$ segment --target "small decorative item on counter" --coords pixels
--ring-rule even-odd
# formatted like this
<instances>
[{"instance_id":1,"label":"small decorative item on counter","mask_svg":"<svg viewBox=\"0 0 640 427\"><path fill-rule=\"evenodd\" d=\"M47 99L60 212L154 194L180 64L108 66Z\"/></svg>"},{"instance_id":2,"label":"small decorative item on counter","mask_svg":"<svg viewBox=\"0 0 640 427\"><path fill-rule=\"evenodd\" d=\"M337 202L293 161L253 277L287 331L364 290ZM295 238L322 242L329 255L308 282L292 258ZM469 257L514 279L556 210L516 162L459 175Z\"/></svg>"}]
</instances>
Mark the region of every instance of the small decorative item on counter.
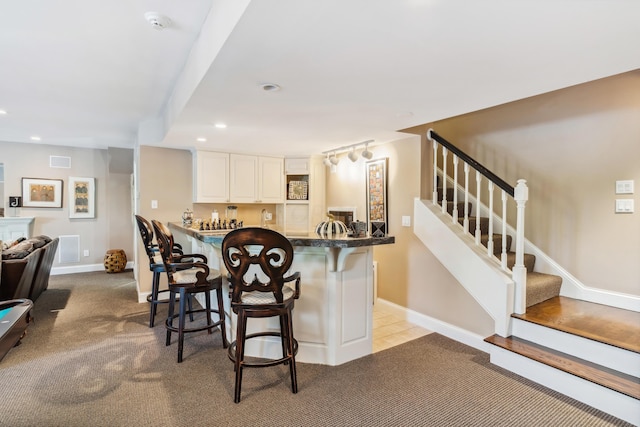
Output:
<instances>
[{"instance_id":1,"label":"small decorative item on counter","mask_svg":"<svg viewBox=\"0 0 640 427\"><path fill-rule=\"evenodd\" d=\"M357 221L352 221L349 226L350 230L349 229L348 235L352 237L365 237L367 234L367 226L366 222L355 220Z\"/></svg>"},{"instance_id":2,"label":"small decorative item on counter","mask_svg":"<svg viewBox=\"0 0 640 427\"><path fill-rule=\"evenodd\" d=\"M330 237L335 235L339 235L347 233L347 227L342 221L336 220L333 214L327 213L328 220L322 222L317 225L315 230L317 234L323 237Z\"/></svg>"},{"instance_id":3,"label":"small decorative item on counter","mask_svg":"<svg viewBox=\"0 0 640 427\"><path fill-rule=\"evenodd\" d=\"M191 225L193 221L193 212L188 208L187 208L182 215L183 225L188 227L191 226Z\"/></svg>"}]
</instances>

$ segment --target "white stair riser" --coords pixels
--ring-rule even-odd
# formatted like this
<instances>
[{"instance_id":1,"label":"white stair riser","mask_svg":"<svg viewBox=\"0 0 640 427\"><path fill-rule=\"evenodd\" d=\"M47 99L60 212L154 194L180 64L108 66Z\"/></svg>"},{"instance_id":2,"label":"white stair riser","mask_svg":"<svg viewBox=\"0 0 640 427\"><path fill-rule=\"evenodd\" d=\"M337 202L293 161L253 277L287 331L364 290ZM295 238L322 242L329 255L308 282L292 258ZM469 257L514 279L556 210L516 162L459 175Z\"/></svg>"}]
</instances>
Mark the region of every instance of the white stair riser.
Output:
<instances>
[{"instance_id":1,"label":"white stair riser","mask_svg":"<svg viewBox=\"0 0 640 427\"><path fill-rule=\"evenodd\" d=\"M528 379L586 404L635 425L640 425L639 401L631 397L551 367L497 346L492 346L490 353L490 361L494 364Z\"/></svg>"},{"instance_id":2,"label":"white stair riser","mask_svg":"<svg viewBox=\"0 0 640 427\"><path fill-rule=\"evenodd\" d=\"M640 377L640 354L571 334L518 319L513 319L512 334L518 337L584 360L636 377Z\"/></svg>"}]
</instances>

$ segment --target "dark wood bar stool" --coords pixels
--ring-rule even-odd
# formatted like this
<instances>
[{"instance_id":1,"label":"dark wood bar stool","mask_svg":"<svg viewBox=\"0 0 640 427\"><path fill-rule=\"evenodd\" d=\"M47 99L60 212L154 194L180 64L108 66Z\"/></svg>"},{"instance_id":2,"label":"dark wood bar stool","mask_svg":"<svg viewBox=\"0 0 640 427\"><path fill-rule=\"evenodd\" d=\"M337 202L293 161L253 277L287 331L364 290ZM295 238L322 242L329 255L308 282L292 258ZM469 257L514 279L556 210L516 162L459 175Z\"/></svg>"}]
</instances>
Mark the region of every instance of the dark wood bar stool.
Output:
<instances>
[{"instance_id":1,"label":"dark wood bar stool","mask_svg":"<svg viewBox=\"0 0 640 427\"><path fill-rule=\"evenodd\" d=\"M289 364L292 392L297 394L297 379L295 357L299 345L294 337L292 319L293 302L300 297L300 273L296 272L285 277L293 261L293 247L286 237L272 230L261 228L241 228L228 233L222 242L222 256L229 275L231 290L231 308L237 315L237 329L236 340L229 345L228 356L234 362L235 376L234 403L240 402L243 367L267 367L282 364ZM282 357L278 359L245 360L244 354L246 341L253 338L275 336L280 338L282 349ZM279 316L280 332L268 331L246 334L247 318L262 318ZM295 280L295 287L285 285Z\"/></svg>"},{"instance_id":2,"label":"dark wood bar stool","mask_svg":"<svg viewBox=\"0 0 640 427\"><path fill-rule=\"evenodd\" d=\"M192 254L176 255L172 250L174 242L172 232L159 221L153 220L152 222L167 276L170 295L169 313L165 325L167 330L166 339L166 346L170 345L172 332L178 332L178 363L182 363L183 353L184 334L207 330L210 335L215 327L219 327L222 335L223 347L227 349L226 326L225 315L222 296L222 278L217 271L209 269L206 256L199 254ZM185 327L185 316L203 312L206 313L206 324L201 326ZM187 308L186 301L198 293L203 293L205 298L205 309L200 309ZM211 291L215 291L218 305L217 311L211 308ZM178 314L174 314L176 295L179 295L179 309ZM220 316L218 322L212 322L211 313L216 313ZM173 321L178 317L178 327L174 326ZM191 261L185 262L188 258Z\"/></svg>"},{"instance_id":3,"label":"dark wood bar stool","mask_svg":"<svg viewBox=\"0 0 640 427\"><path fill-rule=\"evenodd\" d=\"M149 327L154 327L155 321L155 317L157 313L157 305L163 303L168 303L169 299L160 300L159 295L169 292L169 289L159 290L161 274L165 272L165 268L159 250L158 246L154 241L154 234L152 224L146 219L139 215L135 215L135 217L143 244L149 260L149 270L153 273L151 294L147 296L147 300L150 304L150 312ZM182 247L179 244L175 243L172 252L178 255L183 255ZM191 301L188 301L190 311L192 308Z\"/></svg>"}]
</instances>

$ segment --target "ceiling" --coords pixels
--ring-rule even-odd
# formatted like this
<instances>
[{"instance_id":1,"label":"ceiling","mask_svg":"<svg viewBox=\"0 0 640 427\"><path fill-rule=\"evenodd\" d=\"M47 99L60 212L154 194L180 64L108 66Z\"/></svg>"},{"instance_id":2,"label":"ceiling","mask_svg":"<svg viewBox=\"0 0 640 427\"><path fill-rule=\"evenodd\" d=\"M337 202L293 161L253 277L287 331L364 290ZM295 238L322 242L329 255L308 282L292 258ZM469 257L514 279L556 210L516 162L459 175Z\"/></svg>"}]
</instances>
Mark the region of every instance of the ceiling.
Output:
<instances>
[{"instance_id":1,"label":"ceiling","mask_svg":"<svg viewBox=\"0 0 640 427\"><path fill-rule=\"evenodd\" d=\"M33 142L30 136L40 136L38 143L102 148L147 145L259 154L308 155L371 139L380 144L402 138L400 130L640 68L640 2L631 0L348 0L81 0L20 0L0 5L0 111L0 141ZM151 10L171 19L171 24L159 32L144 17ZM279 91L264 91L263 83L279 84ZM215 128L215 123L226 123L226 129Z\"/></svg>"}]
</instances>

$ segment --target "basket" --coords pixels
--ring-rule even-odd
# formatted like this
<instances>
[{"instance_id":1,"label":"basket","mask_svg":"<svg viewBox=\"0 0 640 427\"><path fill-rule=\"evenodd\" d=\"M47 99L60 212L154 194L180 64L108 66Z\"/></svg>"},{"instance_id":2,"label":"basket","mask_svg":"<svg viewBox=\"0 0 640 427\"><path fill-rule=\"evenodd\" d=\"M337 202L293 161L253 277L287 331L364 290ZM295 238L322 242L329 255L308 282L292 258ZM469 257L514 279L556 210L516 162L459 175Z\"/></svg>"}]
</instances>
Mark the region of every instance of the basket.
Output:
<instances>
[{"instance_id":1,"label":"basket","mask_svg":"<svg viewBox=\"0 0 640 427\"><path fill-rule=\"evenodd\" d=\"M121 272L125 269L127 262L125 251L121 249L112 249L107 251L104 260L104 266L107 273L117 273Z\"/></svg>"}]
</instances>

